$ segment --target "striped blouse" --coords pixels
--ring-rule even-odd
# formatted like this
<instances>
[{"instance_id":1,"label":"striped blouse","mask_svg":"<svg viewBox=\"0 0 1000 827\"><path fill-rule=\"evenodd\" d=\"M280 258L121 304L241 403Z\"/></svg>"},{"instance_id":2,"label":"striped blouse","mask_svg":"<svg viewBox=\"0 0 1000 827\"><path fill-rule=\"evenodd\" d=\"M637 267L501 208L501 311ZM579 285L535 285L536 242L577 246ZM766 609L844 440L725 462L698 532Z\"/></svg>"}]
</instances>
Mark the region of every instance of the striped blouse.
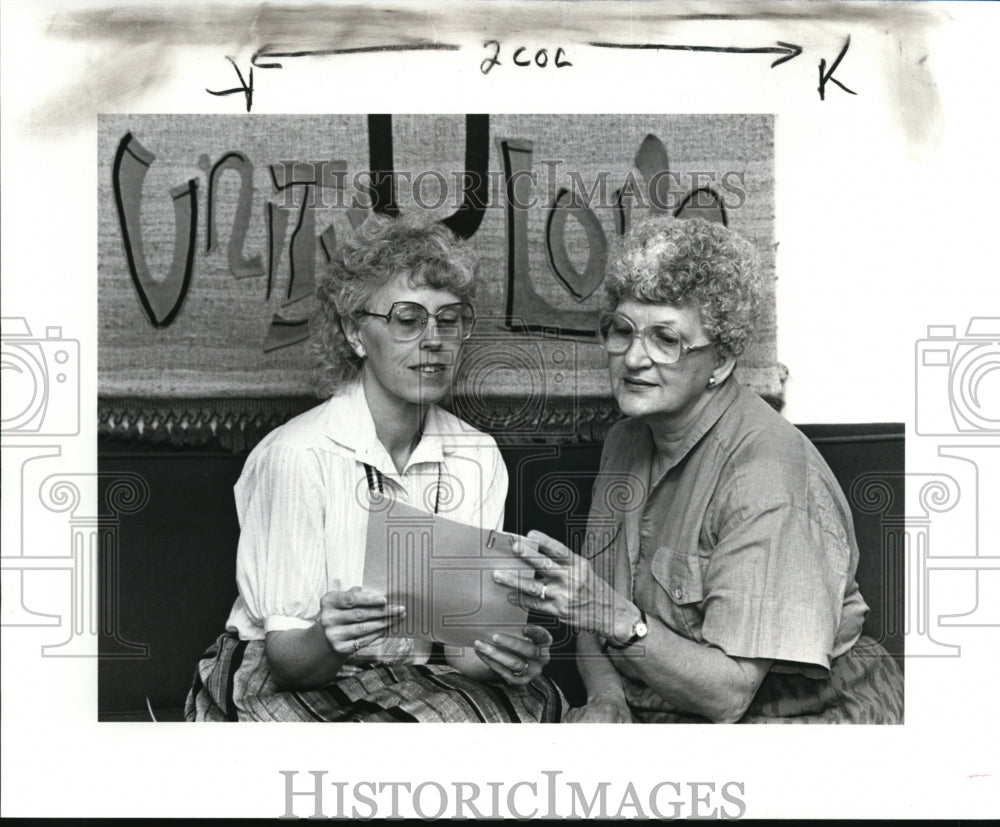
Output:
<instances>
[{"instance_id":1,"label":"striped blouse","mask_svg":"<svg viewBox=\"0 0 1000 827\"><path fill-rule=\"evenodd\" d=\"M489 528L502 528L509 476L494 440L435 405L428 410L421 439L401 473L396 469L387 450L378 439L363 388L357 381L330 399L273 431L250 453L234 491L241 532L237 555L238 595L226 625L244 640L262 640L268 631L307 628L319 617L320 599L327 591L361 585L364 570L369 482L365 466L378 471L386 494L428 511L435 510L452 519ZM405 641L406 651L398 651L399 640L392 639L366 648L367 659L424 662L430 654L430 644Z\"/></svg>"}]
</instances>

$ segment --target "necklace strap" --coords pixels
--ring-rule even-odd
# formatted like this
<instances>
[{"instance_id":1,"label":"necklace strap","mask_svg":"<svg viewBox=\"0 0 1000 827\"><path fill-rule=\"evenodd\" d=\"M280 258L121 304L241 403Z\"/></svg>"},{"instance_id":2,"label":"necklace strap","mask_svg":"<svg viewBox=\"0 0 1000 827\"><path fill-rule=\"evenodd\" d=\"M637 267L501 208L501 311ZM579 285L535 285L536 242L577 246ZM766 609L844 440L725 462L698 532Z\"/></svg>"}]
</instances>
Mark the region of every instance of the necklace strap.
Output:
<instances>
[{"instance_id":1,"label":"necklace strap","mask_svg":"<svg viewBox=\"0 0 1000 827\"><path fill-rule=\"evenodd\" d=\"M370 492L384 493L384 480L380 471L367 463L364 463L364 466Z\"/></svg>"},{"instance_id":2,"label":"necklace strap","mask_svg":"<svg viewBox=\"0 0 1000 827\"><path fill-rule=\"evenodd\" d=\"M370 492L384 494L384 477L380 471L367 463L363 463ZM438 462L438 476L435 493L434 513L437 514L439 511L441 492L441 484L442 474L441 467L442 463Z\"/></svg>"}]
</instances>

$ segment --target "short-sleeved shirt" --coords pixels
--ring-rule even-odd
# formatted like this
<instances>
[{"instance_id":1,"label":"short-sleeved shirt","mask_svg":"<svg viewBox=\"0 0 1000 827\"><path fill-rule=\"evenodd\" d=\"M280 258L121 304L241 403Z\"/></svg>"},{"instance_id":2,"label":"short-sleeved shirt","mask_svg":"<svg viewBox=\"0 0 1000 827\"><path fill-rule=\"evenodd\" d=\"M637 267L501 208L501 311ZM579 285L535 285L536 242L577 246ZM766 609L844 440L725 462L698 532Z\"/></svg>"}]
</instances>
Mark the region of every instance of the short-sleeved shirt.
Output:
<instances>
[{"instance_id":1,"label":"short-sleeved shirt","mask_svg":"<svg viewBox=\"0 0 1000 827\"><path fill-rule=\"evenodd\" d=\"M651 478L655 447L649 426L631 418L618 423L608 435L595 488L585 551L597 571L648 613L685 638L719 648L731 657L774 659L773 670L817 678L827 676L832 660L848 651L859 638L868 609L855 582L858 552L850 509L833 473L809 440L761 399L731 379L715 391L703 413L679 445L674 464ZM636 678L625 659L614 660L626 677Z\"/></svg>"},{"instance_id":2,"label":"short-sleeved shirt","mask_svg":"<svg viewBox=\"0 0 1000 827\"><path fill-rule=\"evenodd\" d=\"M226 626L245 640L263 639L268 631L307 628L318 619L321 597L339 582L341 590L362 584L369 508L369 480L365 465L380 473L385 494L421 509L484 528L502 528L509 476L495 441L437 406L428 407L420 439L401 473L378 438L362 386L356 381L333 397L271 432L249 455L234 491L241 533L237 553L237 597ZM430 656L430 642L407 640L401 650L398 638L364 648L368 659L422 662Z\"/></svg>"}]
</instances>

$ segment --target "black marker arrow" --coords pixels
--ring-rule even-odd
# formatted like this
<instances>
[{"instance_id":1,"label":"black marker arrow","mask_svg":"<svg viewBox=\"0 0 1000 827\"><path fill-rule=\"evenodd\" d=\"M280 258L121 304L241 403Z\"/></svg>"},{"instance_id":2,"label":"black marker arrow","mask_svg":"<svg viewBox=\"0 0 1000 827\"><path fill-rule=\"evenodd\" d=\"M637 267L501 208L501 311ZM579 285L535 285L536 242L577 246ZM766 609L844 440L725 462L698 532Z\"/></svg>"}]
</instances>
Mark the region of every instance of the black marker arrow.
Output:
<instances>
[{"instance_id":1,"label":"black marker arrow","mask_svg":"<svg viewBox=\"0 0 1000 827\"><path fill-rule=\"evenodd\" d=\"M251 63L259 69L282 68L282 64L277 62L265 63L259 62L264 59L272 60L276 58L324 57L340 55L372 53L422 51L452 51L459 50L459 45L421 42L409 44L385 44L369 46L320 48L316 49L288 51L279 51L273 46L265 46L255 52L251 59Z\"/></svg>"},{"instance_id":2,"label":"black marker arrow","mask_svg":"<svg viewBox=\"0 0 1000 827\"><path fill-rule=\"evenodd\" d=\"M773 62L771 68L791 60L801 54L803 48L798 45L777 41L777 45L772 47L729 47L694 45L658 44L654 43L624 44L605 42L587 42L591 46L601 48L608 48L642 50L668 50L692 52L726 53L743 54L779 54L783 56Z\"/></svg>"}]
</instances>

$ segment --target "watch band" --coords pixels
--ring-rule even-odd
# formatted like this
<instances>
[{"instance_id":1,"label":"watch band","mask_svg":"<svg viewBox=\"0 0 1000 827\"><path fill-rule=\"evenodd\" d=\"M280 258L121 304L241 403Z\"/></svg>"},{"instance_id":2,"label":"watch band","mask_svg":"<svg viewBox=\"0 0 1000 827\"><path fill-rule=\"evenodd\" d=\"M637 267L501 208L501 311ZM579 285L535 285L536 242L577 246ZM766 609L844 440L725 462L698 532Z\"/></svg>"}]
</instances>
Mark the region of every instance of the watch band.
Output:
<instances>
[{"instance_id":1,"label":"watch band","mask_svg":"<svg viewBox=\"0 0 1000 827\"><path fill-rule=\"evenodd\" d=\"M607 653L608 649L612 648L620 651L628 648L643 638L648 633L648 624L646 615L642 607L638 607L640 612L640 619L633 627L633 635L623 644L612 643L611 638L606 639L601 649L602 653ZM636 631L642 626L642 632Z\"/></svg>"}]
</instances>

